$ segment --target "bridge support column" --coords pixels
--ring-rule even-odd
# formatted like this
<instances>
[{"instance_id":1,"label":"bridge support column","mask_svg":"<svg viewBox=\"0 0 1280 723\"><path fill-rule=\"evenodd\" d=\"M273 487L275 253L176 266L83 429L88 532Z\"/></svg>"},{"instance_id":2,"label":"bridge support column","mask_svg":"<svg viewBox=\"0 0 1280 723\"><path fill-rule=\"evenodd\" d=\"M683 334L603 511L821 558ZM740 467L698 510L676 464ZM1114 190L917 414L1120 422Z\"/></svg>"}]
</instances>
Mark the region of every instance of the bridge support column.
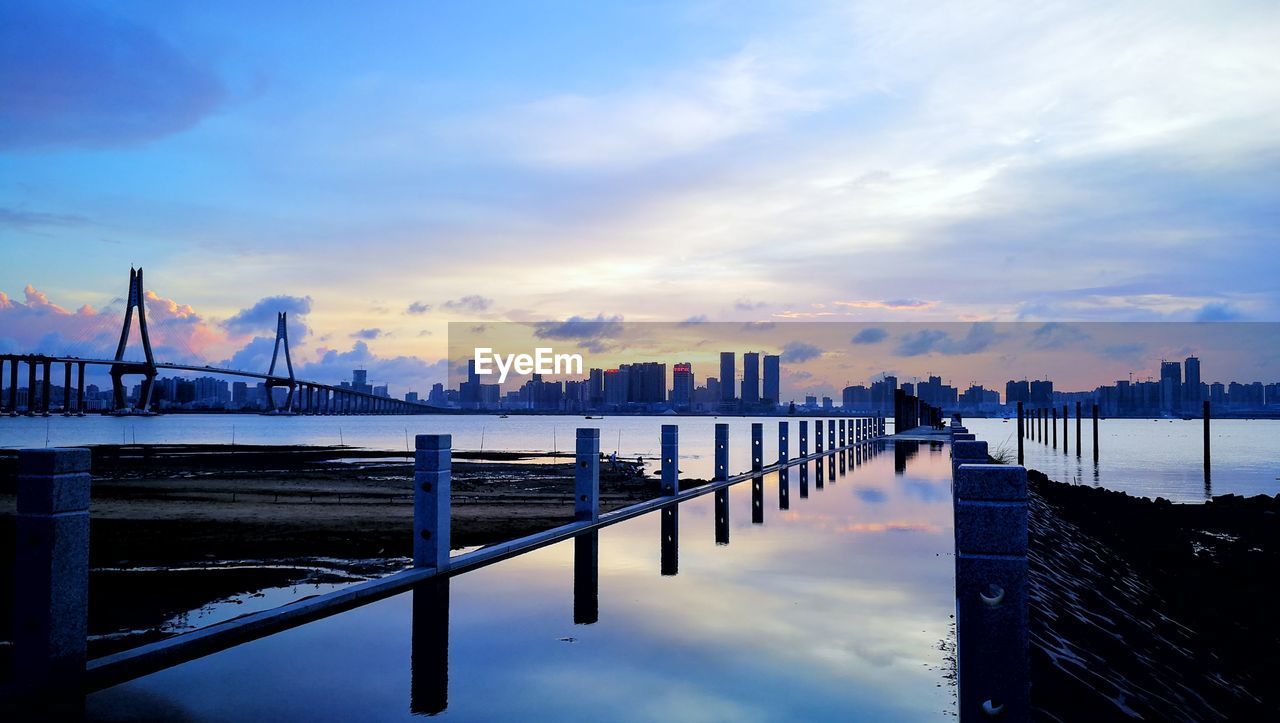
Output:
<instances>
[{"instance_id":1,"label":"bridge support column","mask_svg":"<svg viewBox=\"0 0 1280 723\"><path fill-rule=\"evenodd\" d=\"M577 428L576 433L575 496L575 520L580 521L596 522L599 518L599 460L600 430L596 428Z\"/></svg>"},{"instance_id":2,"label":"bridge support column","mask_svg":"<svg viewBox=\"0 0 1280 723\"><path fill-rule=\"evenodd\" d=\"M451 511L450 499L451 481L451 435L446 434L416 435L414 511L414 567L433 567L439 570L447 569L449 564Z\"/></svg>"},{"instance_id":3,"label":"bridge support column","mask_svg":"<svg viewBox=\"0 0 1280 723\"><path fill-rule=\"evenodd\" d=\"M85 412L85 370L86 366L84 362L79 362L77 373L77 395L76 411L78 416L84 416Z\"/></svg>"},{"instance_id":4,"label":"bridge support column","mask_svg":"<svg viewBox=\"0 0 1280 723\"><path fill-rule=\"evenodd\" d=\"M956 576L957 679L959 690L959 715L961 720L984 720L995 715L1005 720L1029 720L1029 643L1027 597L1028 508L1026 468L1017 465L961 464L954 470L956 553Z\"/></svg>"},{"instance_id":5,"label":"bridge support column","mask_svg":"<svg viewBox=\"0 0 1280 723\"><path fill-rule=\"evenodd\" d=\"M64 362L63 407L63 416L69 416L71 412L71 384L72 366L71 362Z\"/></svg>"},{"instance_id":6,"label":"bridge support column","mask_svg":"<svg viewBox=\"0 0 1280 723\"><path fill-rule=\"evenodd\" d=\"M28 357L28 376L29 378L26 411L26 416L35 416L36 411L37 389L37 363L35 359Z\"/></svg>"},{"instance_id":7,"label":"bridge support column","mask_svg":"<svg viewBox=\"0 0 1280 723\"><path fill-rule=\"evenodd\" d=\"M17 398L19 371L19 359L16 355L10 358L9 391L8 409L10 416L17 416L18 405Z\"/></svg>"},{"instance_id":8,"label":"bridge support column","mask_svg":"<svg viewBox=\"0 0 1280 723\"><path fill-rule=\"evenodd\" d=\"M51 407L51 361L46 359L43 363L43 370L41 386L42 388L40 412L43 416L49 416Z\"/></svg>"},{"instance_id":9,"label":"bridge support column","mask_svg":"<svg viewBox=\"0 0 1280 723\"><path fill-rule=\"evenodd\" d=\"M664 495L671 496L679 494L679 450L678 439L679 427L675 425L661 425L661 472L662 490Z\"/></svg>"},{"instance_id":10,"label":"bridge support column","mask_svg":"<svg viewBox=\"0 0 1280 723\"><path fill-rule=\"evenodd\" d=\"M51 704L82 706L79 687L85 670L87 643L87 611L89 556L90 451L86 449L53 448L20 450L18 460L15 578L13 671L15 679L25 691L50 698Z\"/></svg>"}]
</instances>

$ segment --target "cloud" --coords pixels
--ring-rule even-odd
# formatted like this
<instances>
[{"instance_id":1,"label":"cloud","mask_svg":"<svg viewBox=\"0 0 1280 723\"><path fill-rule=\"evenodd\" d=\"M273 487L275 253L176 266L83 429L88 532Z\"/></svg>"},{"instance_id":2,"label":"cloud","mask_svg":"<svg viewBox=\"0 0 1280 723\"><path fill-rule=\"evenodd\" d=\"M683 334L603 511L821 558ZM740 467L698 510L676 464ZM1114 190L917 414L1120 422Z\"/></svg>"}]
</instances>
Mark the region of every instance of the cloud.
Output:
<instances>
[{"instance_id":1,"label":"cloud","mask_svg":"<svg viewBox=\"0 0 1280 723\"><path fill-rule=\"evenodd\" d=\"M681 326L692 326L708 322L708 316L704 314L697 314L699 315L690 316L678 324Z\"/></svg>"},{"instance_id":2,"label":"cloud","mask_svg":"<svg viewBox=\"0 0 1280 723\"><path fill-rule=\"evenodd\" d=\"M920 310L932 308L938 302L913 299L890 299L888 300L865 300L837 301L831 302L837 306L859 309L902 310Z\"/></svg>"},{"instance_id":3,"label":"cloud","mask_svg":"<svg viewBox=\"0 0 1280 723\"><path fill-rule=\"evenodd\" d=\"M317 350L314 357L300 362L295 357L295 368L298 376L323 382L334 383L343 380L349 380L353 369L362 368L367 370L370 381L377 384L389 384L391 395L400 399L406 391L426 392L434 382L445 383L447 376L448 363L446 359L431 362L416 356L403 355L383 357L372 352L363 340L357 340L348 351L324 348Z\"/></svg>"},{"instance_id":4,"label":"cloud","mask_svg":"<svg viewBox=\"0 0 1280 723\"><path fill-rule=\"evenodd\" d=\"M880 343L889 336L888 332L884 329L876 327L868 327L862 329L855 335L851 338L851 343L855 345L867 345Z\"/></svg>"},{"instance_id":5,"label":"cloud","mask_svg":"<svg viewBox=\"0 0 1280 723\"><path fill-rule=\"evenodd\" d=\"M887 493L883 490L875 488L863 488L855 491L855 493L860 500L869 504L881 504L887 501L888 497Z\"/></svg>"},{"instance_id":6,"label":"cloud","mask_svg":"<svg viewBox=\"0 0 1280 723\"><path fill-rule=\"evenodd\" d=\"M382 330L379 328L365 328L353 332L350 336L353 338L367 340L373 340L379 338L382 334Z\"/></svg>"},{"instance_id":7,"label":"cloud","mask_svg":"<svg viewBox=\"0 0 1280 723\"><path fill-rule=\"evenodd\" d=\"M405 314L418 315L424 314L430 311L431 306L420 301L416 301L408 305Z\"/></svg>"},{"instance_id":8,"label":"cloud","mask_svg":"<svg viewBox=\"0 0 1280 723\"><path fill-rule=\"evenodd\" d=\"M537 338L568 340L576 339L583 340L596 340L618 336L623 330L623 317L619 315L607 317L599 313L594 319L587 317L573 316L563 322L540 322L534 325L534 333Z\"/></svg>"},{"instance_id":9,"label":"cloud","mask_svg":"<svg viewBox=\"0 0 1280 723\"><path fill-rule=\"evenodd\" d=\"M81 215L42 212L19 209L0 207L0 227L6 227L26 231L41 227L63 227L84 226L90 223L89 219ZM0 98L4 94L0 92Z\"/></svg>"},{"instance_id":10,"label":"cloud","mask_svg":"<svg viewBox=\"0 0 1280 723\"><path fill-rule=\"evenodd\" d=\"M824 351L816 346L805 342L797 341L791 341L784 345L781 357L783 361L790 363L800 363L820 357Z\"/></svg>"},{"instance_id":11,"label":"cloud","mask_svg":"<svg viewBox=\"0 0 1280 723\"><path fill-rule=\"evenodd\" d=\"M230 332L237 335L246 335L258 333L270 333L274 338L278 312L285 312L289 315L287 320L290 342L302 342L306 337L309 330L304 317L311 312L312 300L310 296L303 297L280 295L261 299L252 306L238 312L223 322L223 326Z\"/></svg>"},{"instance_id":12,"label":"cloud","mask_svg":"<svg viewBox=\"0 0 1280 723\"><path fill-rule=\"evenodd\" d=\"M455 300L447 300L441 306L452 311L481 312L486 311L492 304L494 300L478 295L467 295Z\"/></svg>"},{"instance_id":13,"label":"cloud","mask_svg":"<svg viewBox=\"0 0 1280 723\"><path fill-rule=\"evenodd\" d=\"M770 305L766 302L758 302L744 298L740 298L734 302L734 308L743 311L751 311L765 308Z\"/></svg>"},{"instance_id":14,"label":"cloud","mask_svg":"<svg viewBox=\"0 0 1280 723\"><path fill-rule=\"evenodd\" d=\"M1101 356L1108 358L1123 361L1141 362L1145 361L1146 351L1146 344L1141 342L1130 342L1103 346L1101 350Z\"/></svg>"},{"instance_id":15,"label":"cloud","mask_svg":"<svg viewBox=\"0 0 1280 723\"><path fill-rule=\"evenodd\" d=\"M763 332L773 330L776 326L776 322L764 321L751 321L742 323L740 327L742 331L749 332Z\"/></svg>"},{"instance_id":16,"label":"cloud","mask_svg":"<svg viewBox=\"0 0 1280 723\"><path fill-rule=\"evenodd\" d=\"M1244 316L1242 312L1231 304L1224 302L1211 302L1206 304L1195 313L1194 320L1200 322L1227 321L1239 320Z\"/></svg>"},{"instance_id":17,"label":"cloud","mask_svg":"<svg viewBox=\"0 0 1280 723\"><path fill-rule=\"evenodd\" d=\"M896 351L898 356L915 356L932 353L938 353L946 355L959 355L976 354L986 349L1002 337L996 329L995 325L989 322L979 322L971 325L968 334L960 339L953 339L947 332L935 329L926 329L903 336Z\"/></svg>"},{"instance_id":18,"label":"cloud","mask_svg":"<svg viewBox=\"0 0 1280 723\"><path fill-rule=\"evenodd\" d=\"M0 4L0 107L0 148L9 150L62 146L110 147L143 142L190 128L220 105L226 93L216 76L152 30L98 9L72 4L18 1Z\"/></svg>"},{"instance_id":19,"label":"cloud","mask_svg":"<svg viewBox=\"0 0 1280 723\"><path fill-rule=\"evenodd\" d=\"M1037 327L1032 331L1029 342L1030 346L1041 349L1054 349L1075 347L1089 340L1090 335L1077 327L1069 324L1058 322L1049 322Z\"/></svg>"}]
</instances>

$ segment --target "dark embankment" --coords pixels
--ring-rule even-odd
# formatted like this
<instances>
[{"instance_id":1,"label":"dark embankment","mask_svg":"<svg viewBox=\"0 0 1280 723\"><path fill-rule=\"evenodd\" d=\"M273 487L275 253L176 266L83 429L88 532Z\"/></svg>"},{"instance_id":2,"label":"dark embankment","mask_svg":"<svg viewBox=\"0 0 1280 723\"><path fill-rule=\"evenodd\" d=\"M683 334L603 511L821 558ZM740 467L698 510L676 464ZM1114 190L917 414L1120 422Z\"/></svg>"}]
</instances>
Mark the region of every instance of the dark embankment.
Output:
<instances>
[{"instance_id":1,"label":"dark embankment","mask_svg":"<svg viewBox=\"0 0 1280 723\"><path fill-rule=\"evenodd\" d=\"M1277 575L1280 571L1280 494L1276 498L1223 496L1202 505L1178 505L1096 488L1061 484L1031 470L1030 562L1033 705L1041 719L1061 721L1131 719L1181 721L1240 720L1276 720L1280 709L1280 690L1273 684L1280 669L1280 619L1275 615Z\"/></svg>"}]
</instances>

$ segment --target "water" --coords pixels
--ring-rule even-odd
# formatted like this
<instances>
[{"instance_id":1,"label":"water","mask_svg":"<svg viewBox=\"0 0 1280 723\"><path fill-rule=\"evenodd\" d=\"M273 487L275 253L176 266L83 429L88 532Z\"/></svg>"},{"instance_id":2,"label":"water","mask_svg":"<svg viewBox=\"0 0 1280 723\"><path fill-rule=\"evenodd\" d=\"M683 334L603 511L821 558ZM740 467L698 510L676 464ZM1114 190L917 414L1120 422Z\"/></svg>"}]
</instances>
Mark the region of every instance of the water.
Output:
<instances>
[{"instance_id":1,"label":"water","mask_svg":"<svg viewBox=\"0 0 1280 723\"><path fill-rule=\"evenodd\" d=\"M451 579L444 603L437 588L426 587L232 649L89 696L91 719L146 715L197 720L258 719L395 720L438 711L458 720L809 720L813 719L932 720L954 712L954 690L948 677L954 602L949 460L943 447L874 445L865 462L819 487L811 464L804 497L798 467L789 471L788 509L781 510L778 475L763 479L762 524L752 523L752 485L747 481L729 490L729 544L717 544L713 494L679 504L674 544L662 549L664 509L598 531L597 568L590 565L590 537L563 542Z\"/></svg>"},{"instance_id":2,"label":"water","mask_svg":"<svg viewBox=\"0 0 1280 723\"><path fill-rule=\"evenodd\" d=\"M1093 465L1092 422L1087 418L1082 421L1083 455L1076 457L1075 418L1069 424L1071 436L1069 454L1062 453L1062 420L1058 420L1058 449L1037 441L1024 440L1025 466L1042 471L1056 481L1100 486L1150 498L1161 497L1177 502L1202 502L1213 494L1274 495L1280 492L1280 420L1223 419L1211 421L1211 484L1206 485L1203 473L1203 423L1199 420L1102 419L1099 423L1099 464ZM1017 439L1016 420L984 419L964 419L965 426L993 450L1003 447L1016 457Z\"/></svg>"},{"instance_id":3,"label":"water","mask_svg":"<svg viewBox=\"0 0 1280 723\"><path fill-rule=\"evenodd\" d=\"M641 455L656 462L659 453L661 424L675 424L680 427L681 471L685 476L703 479L712 478L714 430L715 423L729 423L731 438L742 442L731 446L731 469L742 471L750 468L748 443L752 422L764 422L766 459L776 459L778 421L790 421L793 450L798 448L800 418L606 416L602 419L586 419L581 416L524 416L466 415L322 417L318 416L273 417L258 415L192 414L143 417L87 416L83 418L54 416L48 418L0 417L0 448L38 447L51 446L134 443L143 444L201 443L284 444L346 445L385 450L412 449L414 434L452 433L454 450L573 451L577 427L600 428L600 451L632 458ZM814 449L814 419L810 419L810 450Z\"/></svg>"}]
</instances>

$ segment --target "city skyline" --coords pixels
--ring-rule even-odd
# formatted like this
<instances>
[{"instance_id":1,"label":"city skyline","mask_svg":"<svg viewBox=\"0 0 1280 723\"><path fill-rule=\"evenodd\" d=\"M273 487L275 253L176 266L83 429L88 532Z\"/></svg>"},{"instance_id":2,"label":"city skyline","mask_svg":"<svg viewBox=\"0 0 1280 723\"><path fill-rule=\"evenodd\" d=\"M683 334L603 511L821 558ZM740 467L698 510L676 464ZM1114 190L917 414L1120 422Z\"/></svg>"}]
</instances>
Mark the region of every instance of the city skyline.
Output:
<instances>
[{"instance_id":1,"label":"city skyline","mask_svg":"<svg viewBox=\"0 0 1280 723\"><path fill-rule=\"evenodd\" d=\"M640 10L586 4L564 14L512 3L501 11L392 2L375 17L335 5L299 24L290 5L181 5L13 2L0 7L0 179L0 246L11 263L0 267L0 343L11 352L53 335L80 340L118 306L119 276L130 261L151 270L157 321L170 322L172 349L209 361L256 357L260 313L287 311L300 325L296 340L303 362L339 374L354 363L424 377L444 356L447 323L605 318L630 321L702 319L741 323L798 320L1277 320L1274 120L1280 105L1272 38L1280 24L1280 10L1259 3L1226 9L1149 3L1080 5L1012 13L970 3L899 12L863 4L796 7L754 2L738 13L714 13L714 4L653 3ZM1177 94L1152 79L1177 76Z\"/></svg>"}]
</instances>

